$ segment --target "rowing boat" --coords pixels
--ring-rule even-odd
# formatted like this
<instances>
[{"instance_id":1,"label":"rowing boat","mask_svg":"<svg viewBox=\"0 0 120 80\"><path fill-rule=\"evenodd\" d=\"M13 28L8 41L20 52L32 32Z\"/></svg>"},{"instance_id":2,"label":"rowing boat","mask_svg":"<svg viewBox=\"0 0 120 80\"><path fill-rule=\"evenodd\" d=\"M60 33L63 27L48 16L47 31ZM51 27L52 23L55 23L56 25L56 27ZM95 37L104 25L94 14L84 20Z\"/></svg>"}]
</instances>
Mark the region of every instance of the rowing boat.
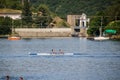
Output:
<instances>
[{"instance_id":1,"label":"rowing boat","mask_svg":"<svg viewBox=\"0 0 120 80\"><path fill-rule=\"evenodd\" d=\"M40 53L30 52L29 55L38 55L42 56L53 55L80 55L80 53L67 53L59 54L47 53Z\"/></svg>"}]
</instances>

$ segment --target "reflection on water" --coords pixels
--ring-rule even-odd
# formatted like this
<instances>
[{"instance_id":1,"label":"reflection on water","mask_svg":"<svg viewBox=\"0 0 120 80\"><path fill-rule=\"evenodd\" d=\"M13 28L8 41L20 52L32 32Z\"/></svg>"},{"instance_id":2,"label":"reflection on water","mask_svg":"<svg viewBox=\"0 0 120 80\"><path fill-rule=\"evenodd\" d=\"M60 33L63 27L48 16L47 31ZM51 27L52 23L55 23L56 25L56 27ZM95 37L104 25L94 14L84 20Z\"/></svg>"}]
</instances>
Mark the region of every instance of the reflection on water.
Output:
<instances>
[{"instance_id":1,"label":"reflection on water","mask_svg":"<svg viewBox=\"0 0 120 80\"><path fill-rule=\"evenodd\" d=\"M120 61L120 42L116 41L91 41L84 38L48 38L44 39L25 39L18 41L9 41L5 39L0 39L0 80L5 80L5 76L10 74L10 78L13 80L18 80L18 79L21 75L24 79L25 80L119 80L120 78ZM64 52L70 52L77 53L81 53L81 55L77 56L32 56L27 54L30 52L51 52L51 49L55 49L57 51L60 49L64 50Z\"/></svg>"}]
</instances>

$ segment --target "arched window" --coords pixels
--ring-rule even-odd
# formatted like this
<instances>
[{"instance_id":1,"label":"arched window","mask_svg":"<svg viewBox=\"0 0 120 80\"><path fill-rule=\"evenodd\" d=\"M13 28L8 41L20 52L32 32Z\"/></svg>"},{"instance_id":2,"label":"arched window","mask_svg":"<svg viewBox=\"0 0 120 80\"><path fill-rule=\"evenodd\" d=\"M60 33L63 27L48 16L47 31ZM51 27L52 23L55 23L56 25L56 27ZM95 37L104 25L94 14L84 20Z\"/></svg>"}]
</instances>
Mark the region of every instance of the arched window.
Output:
<instances>
[{"instance_id":1,"label":"arched window","mask_svg":"<svg viewBox=\"0 0 120 80\"><path fill-rule=\"evenodd\" d=\"M80 25L80 21L81 20L77 19L75 21L75 26L79 26Z\"/></svg>"},{"instance_id":2,"label":"arched window","mask_svg":"<svg viewBox=\"0 0 120 80\"><path fill-rule=\"evenodd\" d=\"M82 27L85 27L85 24L83 20L82 25Z\"/></svg>"}]
</instances>

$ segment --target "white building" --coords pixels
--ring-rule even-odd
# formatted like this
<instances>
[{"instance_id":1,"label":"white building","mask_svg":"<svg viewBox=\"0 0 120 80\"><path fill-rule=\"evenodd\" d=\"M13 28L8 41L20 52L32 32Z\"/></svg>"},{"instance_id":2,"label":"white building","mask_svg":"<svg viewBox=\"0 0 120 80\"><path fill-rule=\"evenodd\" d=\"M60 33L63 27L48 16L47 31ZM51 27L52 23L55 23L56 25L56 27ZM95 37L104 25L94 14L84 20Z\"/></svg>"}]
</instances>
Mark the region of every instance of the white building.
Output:
<instances>
[{"instance_id":1,"label":"white building","mask_svg":"<svg viewBox=\"0 0 120 80\"><path fill-rule=\"evenodd\" d=\"M21 19L21 11L17 10L7 9L0 9L0 16L5 17L9 17L13 19Z\"/></svg>"},{"instance_id":2,"label":"white building","mask_svg":"<svg viewBox=\"0 0 120 80\"><path fill-rule=\"evenodd\" d=\"M72 30L72 36L87 36L87 28L89 27L89 23L90 19L86 17L88 16L87 15L83 13L82 15L68 15L67 17L67 21L70 25Z\"/></svg>"},{"instance_id":3,"label":"white building","mask_svg":"<svg viewBox=\"0 0 120 80\"><path fill-rule=\"evenodd\" d=\"M71 25L69 26L74 27L85 28L90 27L88 26L89 22L89 20L91 19L87 18L86 14L83 13L82 15L68 15L67 18L67 22Z\"/></svg>"}]
</instances>

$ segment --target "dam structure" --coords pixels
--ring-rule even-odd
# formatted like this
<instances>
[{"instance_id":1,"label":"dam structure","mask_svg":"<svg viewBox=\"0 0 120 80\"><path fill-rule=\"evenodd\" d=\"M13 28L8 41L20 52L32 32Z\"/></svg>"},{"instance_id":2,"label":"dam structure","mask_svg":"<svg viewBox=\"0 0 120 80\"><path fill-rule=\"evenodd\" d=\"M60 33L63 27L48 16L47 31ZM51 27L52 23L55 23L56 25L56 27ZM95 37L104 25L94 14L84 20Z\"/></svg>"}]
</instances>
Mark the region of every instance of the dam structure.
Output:
<instances>
[{"instance_id":1,"label":"dam structure","mask_svg":"<svg viewBox=\"0 0 120 80\"><path fill-rule=\"evenodd\" d=\"M71 28L16 28L15 30L19 35L20 36L24 38L35 38L48 37L70 37L71 35Z\"/></svg>"},{"instance_id":2,"label":"dam structure","mask_svg":"<svg viewBox=\"0 0 120 80\"><path fill-rule=\"evenodd\" d=\"M82 13L82 15L67 15L67 21L70 25L72 30L72 34L74 35L83 36L87 36L87 30L89 27L90 17L89 19L85 13Z\"/></svg>"},{"instance_id":3,"label":"dam structure","mask_svg":"<svg viewBox=\"0 0 120 80\"><path fill-rule=\"evenodd\" d=\"M29 38L33 37L31 38L37 37L35 38L46 37L70 37L76 35L74 36L81 37L87 37L87 30L89 27L89 22L90 20L85 13L82 13L82 15L67 15L67 22L70 26L70 28L63 28L65 27L61 28L15 28L15 33L16 31L19 35L20 36L24 38Z\"/></svg>"}]
</instances>

